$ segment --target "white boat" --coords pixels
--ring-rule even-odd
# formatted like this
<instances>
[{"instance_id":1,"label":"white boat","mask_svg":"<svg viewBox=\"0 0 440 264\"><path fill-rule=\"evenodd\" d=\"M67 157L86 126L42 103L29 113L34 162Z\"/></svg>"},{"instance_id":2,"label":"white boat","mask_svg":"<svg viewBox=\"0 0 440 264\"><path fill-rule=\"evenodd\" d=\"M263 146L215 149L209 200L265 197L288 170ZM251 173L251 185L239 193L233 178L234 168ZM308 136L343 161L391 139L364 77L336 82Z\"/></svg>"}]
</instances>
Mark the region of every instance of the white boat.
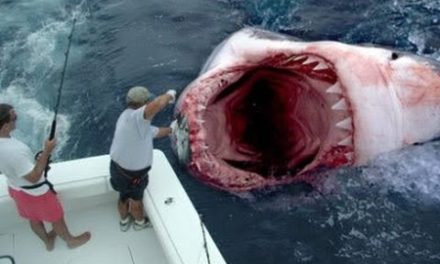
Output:
<instances>
[{"instance_id":1,"label":"white boat","mask_svg":"<svg viewBox=\"0 0 440 264\"><path fill-rule=\"evenodd\" d=\"M55 242L55 249L50 252L46 251L45 246L31 230L27 221L19 217L13 201L7 193L6 177L0 174L0 256L7 256L0 259L0 263L35 264L87 264L91 263L120 264L221 264L226 263L224 259L208 231L201 223L199 216L164 154L159 150L154 150L154 163L150 173L150 182L145 192L144 199L145 209L154 227L138 231L130 230L124 233L119 230L119 218L116 206L118 196L109 183L109 156L105 155L50 164L49 178L54 185L64 206L66 221L73 235L90 229L92 237L88 243L76 249L68 249L64 242L58 237Z\"/></svg>"}]
</instances>

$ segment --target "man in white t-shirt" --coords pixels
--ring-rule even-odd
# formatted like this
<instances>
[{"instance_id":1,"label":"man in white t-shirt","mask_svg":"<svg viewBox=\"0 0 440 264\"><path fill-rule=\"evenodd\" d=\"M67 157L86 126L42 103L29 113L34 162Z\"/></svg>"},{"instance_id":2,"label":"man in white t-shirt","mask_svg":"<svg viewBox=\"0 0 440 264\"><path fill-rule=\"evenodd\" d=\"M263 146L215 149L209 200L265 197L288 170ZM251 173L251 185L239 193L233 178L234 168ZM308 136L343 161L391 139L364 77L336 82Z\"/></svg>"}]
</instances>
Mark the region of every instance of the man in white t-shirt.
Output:
<instances>
[{"instance_id":1,"label":"man in white t-shirt","mask_svg":"<svg viewBox=\"0 0 440 264\"><path fill-rule=\"evenodd\" d=\"M85 232L78 236L71 235L65 223L63 208L56 195L43 175L51 153L56 144L55 139L49 140L45 142L43 151L35 163L34 156L28 146L15 138L11 137L11 133L16 127L17 114L11 105L5 104L0 104L0 171L7 177L8 189L10 195L15 202L19 215L29 221L31 228L34 232L45 244L47 250L51 251L54 247L54 240L57 235L67 242L68 248L74 248L80 246L88 241L91 236L89 232ZM44 226L44 222L48 222L52 224L53 230L48 232Z\"/></svg>"},{"instance_id":2,"label":"man in white t-shirt","mask_svg":"<svg viewBox=\"0 0 440 264\"><path fill-rule=\"evenodd\" d=\"M141 86L131 87L126 96L127 107L121 114L117 121L113 139L110 150L111 163L110 164L110 182L114 190L119 191L118 209L120 216L120 227L121 231L127 231L132 223L135 230L139 230L152 226L145 214L142 200L144 191L148 184L148 172L152 166L153 146L153 139L168 136L173 130L169 127L156 127L151 124L152 120L157 113L163 109L166 105L175 101L176 91L170 90L151 101L150 93L147 88Z\"/></svg>"}]
</instances>

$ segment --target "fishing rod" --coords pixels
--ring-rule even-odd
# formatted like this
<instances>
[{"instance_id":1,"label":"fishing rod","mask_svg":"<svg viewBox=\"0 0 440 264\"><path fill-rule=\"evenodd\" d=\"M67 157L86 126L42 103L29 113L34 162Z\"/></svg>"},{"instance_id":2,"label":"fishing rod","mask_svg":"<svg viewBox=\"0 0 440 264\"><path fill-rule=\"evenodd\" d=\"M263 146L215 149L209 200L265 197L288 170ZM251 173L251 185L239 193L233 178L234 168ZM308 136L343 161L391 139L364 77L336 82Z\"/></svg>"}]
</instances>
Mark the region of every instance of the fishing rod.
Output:
<instances>
[{"instance_id":1,"label":"fishing rod","mask_svg":"<svg viewBox=\"0 0 440 264\"><path fill-rule=\"evenodd\" d=\"M61 74L61 79L58 91L57 99L54 111L54 119L53 119L49 137L49 140L52 140L54 138L56 129L56 120L60 103L62 88L64 83L64 79L69 55L74 29L76 22L76 18L74 18L72 26L71 31L68 37L68 45L65 54L65 58L63 68ZM27 189L32 189L37 188L45 184L47 184L52 192L56 194L53 185L47 178L47 174L50 168L51 157L49 155L44 171L44 181L33 185L27 186L22 186L22 188ZM35 155L35 159L38 160L40 155L44 151L40 151Z\"/></svg>"},{"instance_id":2,"label":"fishing rod","mask_svg":"<svg viewBox=\"0 0 440 264\"><path fill-rule=\"evenodd\" d=\"M72 39L72 38L76 22L76 18L74 18L73 21L71 31L68 37L68 45L65 54L65 58L63 68L61 73L61 77L60 86L59 84L57 99L56 104L54 110L54 118L52 122L49 139L51 140L54 138L56 129L56 120L60 103L61 96L66 70Z\"/></svg>"},{"instance_id":3,"label":"fishing rod","mask_svg":"<svg viewBox=\"0 0 440 264\"><path fill-rule=\"evenodd\" d=\"M54 138L56 129L56 120L60 103L61 96L66 70L72 39L73 34L76 22L76 18L74 18L72 24L71 32L70 33L68 37L68 45L65 54L65 58L62 71L61 74L61 79L58 91L57 99L54 111L54 118L52 122L51 129L49 137L49 140L52 140ZM52 192L57 193L54 189L53 184L47 180L47 174L50 168L49 164L50 164L51 160L50 156L49 156L44 172L45 183L49 185L50 190L52 190Z\"/></svg>"}]
</instances>

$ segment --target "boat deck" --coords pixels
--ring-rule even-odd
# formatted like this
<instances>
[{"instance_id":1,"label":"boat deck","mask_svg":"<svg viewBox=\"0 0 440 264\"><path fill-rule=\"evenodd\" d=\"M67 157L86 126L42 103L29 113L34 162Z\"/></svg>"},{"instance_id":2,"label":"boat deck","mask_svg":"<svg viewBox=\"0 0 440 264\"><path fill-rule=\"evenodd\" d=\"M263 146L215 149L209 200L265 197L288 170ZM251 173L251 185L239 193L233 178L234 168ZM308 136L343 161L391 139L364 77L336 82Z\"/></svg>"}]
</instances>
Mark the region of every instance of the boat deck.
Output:
<instances>
[{"instance_id":1,"label":"boat deck","mask_svg":"<svg viewBox=\"0 0 440 264\"><path fill-rule=\"evenodd\" d=\"M64 241L57 237L55 243L55 250L48 252L44 245L34 234L26 221L18 220L16 224L2 230L0 237L0 255L10 255L15 257L16 263L31 263L35 264L44 263L70 264L91 263L122 264L138 264L145 263L164 264L168 263L153 228L136 231L132 229L122 233L119 229L116 205L117 196L113 192L85 201L78 201L78 204L70 204L66 214L66 221L73 234L78 234L90 229L93 238L84 245L75 249L68 249ZM0 264L11 262L5 259L0 260Z\"/></svg>"},{"instance_id":2,"label":"boat deck","mask_svg":"<svg viewBox=\"0 0 440 264\"><path fill-rule=\"evenodd\" d=\"M118 222L119 218L116 206L117 194L109 185L109 156L105 155L51 164L50 179L58 192L58 196L64 206L66 223L74 236L88 230L92 232L92 238L87 244L75 249L68 249L64 242L58 237L55 243L55 249L51 252L47 252L44 245L32 232L27 221L18 216L14 203L7 193L6 177L0 174L0 255L9 255L14 257L17 264L77 264L81 263L156 264L206 264L209 253L211 259L209 263L222 264L226 263L204 224L202 229L198 214L164 154L158 150L154 150L155 163L150 173L150 182L144 194L144 207L154 227L147 230L120 232ZM0 264L10 264L10 260L0 259Z\"/></svg>"}]
</instances>

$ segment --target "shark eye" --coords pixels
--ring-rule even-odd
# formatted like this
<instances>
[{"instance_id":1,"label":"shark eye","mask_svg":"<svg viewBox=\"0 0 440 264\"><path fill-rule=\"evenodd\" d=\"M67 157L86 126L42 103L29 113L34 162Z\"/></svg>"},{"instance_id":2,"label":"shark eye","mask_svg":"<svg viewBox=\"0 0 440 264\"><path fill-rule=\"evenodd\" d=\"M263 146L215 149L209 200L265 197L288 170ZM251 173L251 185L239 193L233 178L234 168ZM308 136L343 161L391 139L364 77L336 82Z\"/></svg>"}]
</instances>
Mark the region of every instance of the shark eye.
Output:
<instances>
[{"instance_id":1,"label":"shark eye","mask_svg":"<svg viewBox=\"0 0 440 264\"><path fill-rule=\"evenodd\" d=\"M395 52L392 52L391 57L392 60L395 60L399 58L399 54Z\"/></svg>"}]
</instances>

